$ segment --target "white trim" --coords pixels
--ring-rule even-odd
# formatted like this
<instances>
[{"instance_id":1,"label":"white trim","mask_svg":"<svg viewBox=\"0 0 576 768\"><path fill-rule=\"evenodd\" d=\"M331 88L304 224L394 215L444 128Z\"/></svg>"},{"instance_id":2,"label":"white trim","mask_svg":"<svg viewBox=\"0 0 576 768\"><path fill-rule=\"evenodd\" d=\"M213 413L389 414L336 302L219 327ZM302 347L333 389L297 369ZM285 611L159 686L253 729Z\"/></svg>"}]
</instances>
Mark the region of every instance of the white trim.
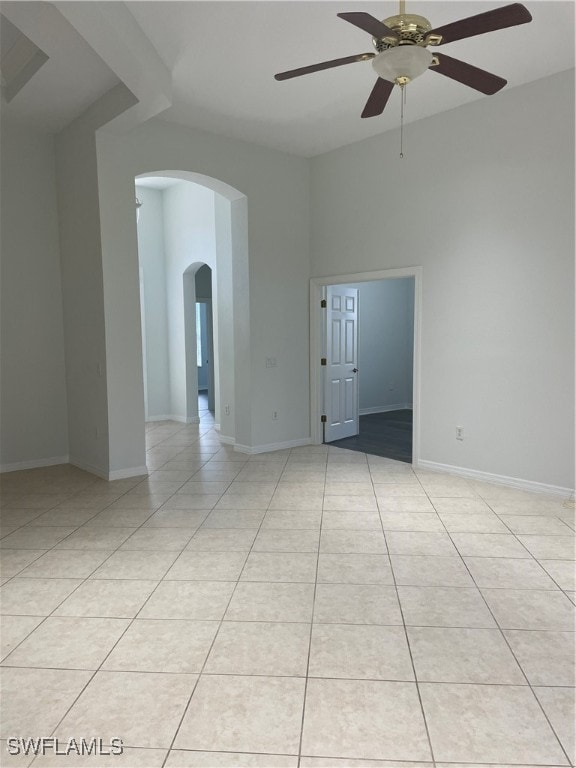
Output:
<instances>
[{"instance_id":1,"label":"white trim","mask_svg":"<svg viewBox=\"0 0 576 768\"><path fill-rule=\"evenodd\" d=\"M142 476L148 476L149 472L147 466L142 466L140 467L130 468L118 470L110 471L107 479L110 481L125 479Z\"/></svg>"},{"instance_id":2,"label":"white trim","mask_svg":"<svg viewBox=\"0 0 576 768\"><path fill-rule=\"evenodd\" d=\"M235 445L235 439L234 437L220 434L219 438L222 443L229 445Z\"/></svg>"},{"instance_id":3,"label":"white trim","mask_svg":"<svg viewBox=\"0 0 576 768\"><path fill-rule=\"evenodd\" d=\"M56 457L9 463L0 465L0 473L7 473L16 471L65 464L69 464L69 458L68 454L63 456Z\"/></svg>"},{"instance_id":4,"label":"white trim","mask_svg":"<svg viewBox=\"0 0 576 768\"><path fill-rule=\"evenodd\" d=\"M255 446L248 446L236 444L234 446L235 451L251 455L280 450L305 446L312 444L312 439L310 437L288 441L268 444Z\"/></svg>"},{"instance_id":5,"label":"white trim","mask_svg":"<svg viewBox=\"0 0 576 768\"><path fill-rule=\"evenodd\" d=\"M200 416L185 417L176 415L158 415L156 416L150 416L146 418L146 423L151 423L163 421L174 421L185 424L200 423Z\"/></svg>"},{"instance_id":6,"label":"white trim","mask_svg":"<svg viewBox=\"0 0 576 768\"><path fill-rule=\"evenodd\" d=\"M421 366L422 284L423 268L419 266L334 276L310 278L310 416L311 420L312 444L322 444L322 426L320 419L322 412L322 369L320 365L320 359L322 355L322 317L320 303L324 286L410 277L414 277L414 341L413 364L413 462L417 463L420 452L421 437L420 414L421 388Z\"/></svg>"},{"instance_id":7,"label":"white trim","mask_svg":"<svg viewBox=\"0 0 576 768\"><path fill-rule=\"evenodd\" d=\"M220 424L215 422L212 426L212 427L214 430L219 432L221 428L221 426Z\"/></svg>"},{"instance_id":8,"label":"white trim","mask_svg":"<svg viewBox=\"0 0 576 768\"><path fill-rule=\"evenodd\" d=\"M440 463L426 460L422 460L413 463L416 469L422 469L440 472L472 479L538 493L543 493L568 497L574 493L573 489L532 481L470 469Z\"/></svg>"},{"instance_id":9,"label":"white trim","mask_svg":"<svg viewBox=\"0 0 576 768\"><path fill-rule=\"evenodd\" d=\"M412 403L401 403L399 404L395 404L382 406L378 406L366 408L359 409L359 414L360 416L394 411L399 410L412 410Z\"/></svg>"}]
</instances>

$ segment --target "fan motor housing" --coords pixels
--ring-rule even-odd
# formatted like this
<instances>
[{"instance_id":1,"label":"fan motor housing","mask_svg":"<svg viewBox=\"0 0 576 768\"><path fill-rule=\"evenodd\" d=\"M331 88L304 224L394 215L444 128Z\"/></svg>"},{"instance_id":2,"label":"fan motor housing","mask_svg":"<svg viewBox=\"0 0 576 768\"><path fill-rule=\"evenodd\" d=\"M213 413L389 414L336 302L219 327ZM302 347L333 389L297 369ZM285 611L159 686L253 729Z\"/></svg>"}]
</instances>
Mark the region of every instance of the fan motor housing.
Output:
<instances>
[{"instance_id":1,"label":"fan motor housing","mask_svg":"<svg viewBox=\"0 0 576 768\"><path fill-rule=\"evenodd\" d=\"M373 38L373 43L377 51L381 52L390 48L403 45L416 45L425 46L429 44L437 44L441 40L441 36L429 36L432 26L428 19L422 16L414 14L402 14L389 17L383 20L383 24L397 33L399 38L391 37Z\"/></svg>"}]
</instances>

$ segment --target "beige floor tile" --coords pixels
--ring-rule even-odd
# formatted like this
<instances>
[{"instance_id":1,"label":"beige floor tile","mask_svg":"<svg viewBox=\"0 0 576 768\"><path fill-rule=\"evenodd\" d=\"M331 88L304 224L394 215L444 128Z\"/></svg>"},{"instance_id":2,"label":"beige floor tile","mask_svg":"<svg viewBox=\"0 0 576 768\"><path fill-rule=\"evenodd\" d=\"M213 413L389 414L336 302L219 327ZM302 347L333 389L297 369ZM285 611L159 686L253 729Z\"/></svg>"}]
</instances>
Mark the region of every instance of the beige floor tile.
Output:
<instances>
[{"instance_id":1,"label":"beige floor tile","mask_svg":"<svg viewBox=\"0 0 576 768\"><path fill-rule=\"evenodd\" d=\"M55 546L57 550L114 550L119 546L134 532L135 528L130 527L126 528L83 527L79 529Z\"/></svg>"},{"instance_id":2,"label":"beige floor tile","mask_svg":"<svg viewBox=\"0 0 576 768\"><path fill-rule=\"evenodd\" d=\"M562 589L576 591L576 564L574 561L552 560L539 560L540 564Z\"/></svg>"},{"instance_id":3,"label":"beige floor tile","mask_svg":"<svg viewBox=\"0 0 576 768\"><path fill-rule=\"evenodd\" d=\"M323 530L321 534L320 545L320 553L348 554L386 554L387 552L385 540L382 531L361 531L339 530Z\"/></svg>"},{"instance_id":4,"label":"beige floor tile","mask_svg":"<svg viewBox=\"0 0 576 768\"><path fill-rule=\"evenodd\" d=\"M458 587L436 587L398 586L398 593L406 624L413 626L434 626L453 627L490 628L494 627L495 623L478 590Z\"/></svg>"},{"instance_id":5,"label":"beige floor tile","mask_svg":"<svg viewBox=\"0 0 576 768\"><path fill-rule=\"evenodd\" d=\"M15 577L1 587L0 592L0 614L47 616L75 590L82 582L77 579L46 579L24 578Z\"/></svg>"},{"instance_id":6,"label":"beige floor tile","mask_svg":"<svg viewBox=\"0 0 576 768\"><path fill-rule=\"evenodd\" d=\"M575 661L575 636L573 632L538 631L505 630L504 634L529 681L532 685L549 686L574 686L576 682Z\"/></svg>"},{"instance_id":7,"label":"beige floor tile","mask_svg":"<svg viewBox=\"0 0 576 768\"><path fill-rule=\"evenodd\" d=\"M121 738L126 746L132 746L156 748L169 747L196 681L196 675L184 675L130 672L98 672L68 713L54 734L64 740L75 734L83 733L92 734L101 733Z\"/></svg>"},{"instance_id":8,"label":"beige floor tile","mask_svg":"<svg viewBox=\"0 0 576 768\"><path fill-rule=\"evenodd\" d=\"M240 478L236 478L230 485L225 493L230 494L234 494L256 496L266 496L269 500L276 489L276 482L240 480ZM265 473L271 470L264 469Z\"/></svg>"},{"instance_id":9,"label":"beige floor tile","mask_svg":"<svg viewBox=\"0 0 576 768\"><path fill-rule=\"evenodd\" d=\"M64 539L76 529L70 526L46 527L35 526L28 525L12 533L1 540L0 545L2 549L32 550L45 549L50 549Z\"/></svg>"},{"instance_id":10,"label":"beige floor tile","mask_svg":"<svg viewBox=\"0 0 576 768\"><path fill-rule=\"evenodd\" d=\"M91 518L87 523L87 527L135 528L143 524L154 513L148 509L106 509Z\"/></svg>"},{"instance_id":11,"label":"beige floor tile","mask_svg":"<svg viewBox=\"0 0 576 768\"><path fill-rule=\"evenodd\" d=\"M574 688L556 687L539 687L534 690L540 702L571 762L576 762L576 726L575 693Z\"/></svg>"},{"instance_id":12,"label":"beige floor tile","mask_svg":"<svg viewBox=\"0 0 576 768\"><path fill-rule=\"evenodd\" d=\"M399 626L368 626L344 624L315 624L313 628L309 672L310 677L362 679L413 680L414 675L404 628Z\"/></svg>"},{"instance_id":13,"label":"beige floor tile","mask_svg":"<svg viewBox=\"0 0 576 768\"><path fill-rule=\"evenodd\" d=\"M94 673L85 671L21 668L1 668L0 673L3 701L0 735L6 739L18 735L33 736L51 733Z\"/></svg>"},{"instance_id":14,"label":"beige floor tile","mask_svg":"<svg viewBox=\"0 0 576 768\"><path fill-rule=\"evenodd\" d=\"M150 516L143 525L144 529L153 528L174 528L187 529L194 531L201 526L210 513L210 510L173 510L161 508Z\"/></svg>"},{"instance_id":15,"label":"beige floor tile","mask_svg":"<svg viewBox=\"0 0 576 768\"><path fill-rule=\"evenodd\" d=\"M434 507L427 497L423 496L401 497L385 497L380 496L378 500L379 508L381 512L425 512L432 513L435 511Z\"/></svg>"},{"instance_id":16,"label":"beige floor tile","mask_svg":"<svg viewBox=\"0 0 576 768\"><path fill-rule=\"evenodd\" d=\"M530 535L519 535L518 539L535 558L542 559L550 559L573 560L576 558L576 539L573 535L569 536L559 536L537 535L528 534Z\"/></svg>"},{"instance_id":17,"label":"beige floor tile","mask_svg":"<svg viewBox=\"0 0 576 768\"><path fill-rule=\"evenodd\" d=\"M303 496L302 498L292 497L286 492L281 495L274 495L267 509L274 511L285 511L289 510L300 511L318 511L322 510L322 494L314 496L313 495Z\"/></svg>"},{"instance_id":18,"label":"beige floor tile","mask_svg":"<svg viewBox=\"0 0 576 768\"><path fill-rule=\"evenodd\" d=\"M121 639L103 665L104 670L176 673L200 673L219 626L218 621L154 620L136 619Z\"/></svg>"},{"instance_id":19,"label":"beige floor tile","mask_svg":"<svg viewBox=\"0 0 576 768\"><path fill-rule=\"evenodd\" d=\"M213 509L221 498L219 494L198 494L196 495L175 495L168 499L162 506L162 510L209 510Z\"/></svg>"},{"instance_id":20,"label":"beige floor tile","mask_svg":"<svg viewBox=\"0 0 576 768\"><path fill-rule=\"evenodd\" d=\"M574 630L575 607L563 593L550 591L495 589L482 589L482 593L500 626L506 629L563 630Z\"/></svg>"},{"instance_id":21,"label":"beige floor tile","mask_svg":"<svg viewBox=\"0 0 576 768\"><path fill-rule=\"evenodd\" d=\"M219 511L233 510L260 511L262 516L268 507L272 494L262 495L234 494L230 493L225 493L214 507L214 510Z\"/></svg>"},{"instance_id":22,"label":"beige floor tile","mask_svg":"<svg viewBox=\"0 0 576 768\"><path fill-rule=\"evenodd\" d=\"M220 620L225 611L235 586L235 582L191 581L163 581L158 587L146 604L140 614L139 618L177 619L200 620Z\"/></svg>"},{"instance_id":23,"label":"beige floor tile","mask_svg":"<svg viewBox=\"0 0 576 768\"><path fill-rule=\"evenodd\" d=\"M317 553L319 545L319 531L315 530L264 530L259 532L254 542L253 552L286 552Z\"/></svg>"},{"instance_id":24,"label":"beige floor tile","mask_svg":"<svg viewBox=\"0 0 576 768\"><path fill-rule=\"evenodd\" d=\"M95 509L57 508L44 513L39 517L35 518L34 522L34 526L68 526L74 529L84 524L99 514Z\"/></svg>"},{"instance_id":25,"label":"beige floor tile","mask_svg":"<svg viewBox=\"0 0 576 768\"><path fill-rule=\"evenodd\" d=\"M433 763L410 761L411 762L380 760L350 759L319 758L303 756L300 761L300 768L432 768Z\"/></svg>"},{"instance_id":26,"label":"beige floor tile","mask_svg":"<svg viewBox=\"0 0 576 768\"><path fill-rule=\"evenodd\" d=\"M111 551L103 550L52 550L42 556L20 573L21 577L48 578L74 578L83 579L88 577L111 555Z\"/></svg>"},{"instance_id":27,"label":"beige floor tile","mask_svg":"<svg viewBox=\"0 0 576 768\"><path fill-rule=\"evenodd\" d=\"M294 582L315 583L318 557L316 553L272 552L261 552L253 551L249 556L241 576L241 581L270 582Z\"/></svg>"},{"instance_id":28,"label":"beige floor tile","mask_svg":"<svg viewBox=\"0 0 576 768\"><path fill-rule=\"evenodd\" d=\"M490 512L490 508L486 502L479 498L434 498L434 506L437 512L441 514L445 513L466 514L484 514Z\"/></svg>"},{"instance_id":29,"label":"beige floor tile","mask_svg":"<svg viewBox=\"0 0 576 768\"><path fill-rule=\"evenodd\" d=\"M159 494L164 494L171 495L176 493L179 488L183 485L183 482L165 482L161 481L145 480L129 491L126 495L139 496L143 496Z\"/></svg>"},{"instance_id":30,"label":"beige floor tile","mask_svg":"<svg viewBox=\"0 0 576 768\"><path fill-rule=\"evenodd\" d=\"M311 622L314 592L314 586L310 584L239 582L225 615L225 619L234 621Z\"/></svg>"},{"instance_id":31,"label":"beige floor tile","mask_svg":"<svg viewBox=\"0 0 576 768\"><path fill-rule=\"evenodd\" d=\"M385 532L390 531L434 532L444 532L445 530L440 519L437 514L433 513L417 512L390 512L382 511L380 515Z\"/></svg>"},{"instance_id":32,"label":"beige floor tile","mask_svg":"<svg viewBox=\"0 0 576 768\"><path fill-rule=\"evenodd\" d=\"M165 575L179 554L177 551L127 551L122 550L114 553L92 574L91 579L123 579L160 580Z\"/></svg>"},{"instance_id":33,"label":"beige floor tile","mask_svg":"<svg viewBox=\"0 0 576 768\"><path fill-rule=\"evenodd\" d=\"M142 749L126 747L121 755L99 755L98 760L98 768L161 768L167 753L167 749ZM34 765L43 768L96 768L94 755L86 755L78 757L64 757L52 754L36 758Z\"/></svg>"},{"instance_id":34,"label":"beige floor tile","mask_svg":"<svg viewBox=\"0 0 576 768\"><path fill-rule=\"evenodd\" d=\"M325 491L327 496L364 496L366 495L374 497L374 488L371 481L359 482L342 482L332 481L326 484Z\"/></svg>"},{"instance_id":35,"label":"beige floor tile","mask_svg":"<svg viewBox=\"0 0 576 768\"><path fill-rule=\"evenodd\" d=\"M440 517L444 526L449 533L509 533L508 529L494 513L488 511L484 514L468 513L440 513Z\"/></svg>"},{"instance_id":36,"label":"beige floor tile","mask_svg":"<svg viewBox=\"0 0 576 768\"><path fill-rule=\"evenodd\" d=\"M378 511L324 511L322 521L322 528L326 530L381 530L382 526ZM335 497L338 498L347 498L345 497Z\"/></svg>"},{"instance_id":37,"label":"beige floor tile","mask_svg":"<svg viewBox=\"0 0 576 768\"><path fill-rule=\"evenodd\" d=\"M263 754L256 754L229 752L208 752L177 750L172 750L166 763L166 768L298 768L298 756L294 756Z\"/></svg>"},{"instance_id":38,"label":"beige floor tile","mask_svg":"<svg viewBox=\"0 0 576 768\"><path fill-rule=\"evenodd\" d=\"M323 508L325 512L340 512L345 513L361 522L364 518L368 524L378 518L378 508L375 496L372 494L368 495L336 495L334 496L324 495ZM363 513L375 512L375 515L351 515L352 512ZM356 527L366 527L358 524Z\"/></svg>"},{"instance_id":39,"label":"beige floor tile","mask_svg":"<svg viewBox=\"0 0 576 768\"><path fill-rule=\"evenodd\" d=\"M381 508L385 508L387 500L393 498L405 498L426 497L426 493L422 487L418 484L407 484L403 483L395 484L391 483L385 484L375 483L375 490L378 500L379 505L382 504Z\"/></svg>"},{"instance_id":40,"label":"beige floor tile","mask_svg":"<svg viewBox=\"0 0 576 768\"><path fill-rule=\"evenodd\" d=\"M434 586L475 587L474 583L466 567L460 557L437 557L425 555L391 555L390 559L397 585L420 586Z\"/></svg>"},{"instance_id":41,"label":"beige floor tile","mask_svg":"<svg viewBox=\"0 0 576 768\"><path fill-rule=\"evenodd\" d=\"M153 495L151 496L124 496L119 499L108 506L106 504L109 510L126 510L130 509L149 510L152 512L161 507L166 501L166 495Z\"/></svg>"},{"instance_id":42,"label":"beige floor tile","mask_svg":"<svg viewBox=\"0 0 576 768\"><path fill-rule=\"evenodd\" d=\"M10 616L6 615L2 617L1 623L0 642L1 640L0 660L4 659L23 640L38 626L44 617L26 616Z\"/></svg>"},{"instance_id":43,"label":"beige floor tile","mask_svg":"<svg viewBox=\"0 0 576 768\"><path fill-rule=\"evenodd\" d=\"M219 631L205 668L205 672L211 674L255 675L305 677L307 667L310 638L310 625L306 623L247 622L225 621Z\"/></svg>"},{"instance_id":44,"label":"beige floor tile","mask_svg":"<svg viewBox=\"0 0 576 768\"><path fill-rule=\"evenodd\" d=\"M127 619L73 618L63 618L49 617L12 652L3 662L3 666L55 668L96 670L130 623Z\"/></svg>"},{"instance_id":45,"label":"beige floor tile","mask_svg":"<svg viewBox=\"0 0 576 768\"><path fill-rule=\"evenodd\" d=\"M182 551L186 546L192 537L194 531L186 528L140 528L121 545L120 551L138 550Z\"/></svg>"},{"instance_id":46,"label":"beige floor tile","mask_svg":"<svg viewBox=\"0 0 576 768\"><path fill-rule=\"evenodd\" d=\"M320 554L318 564L318 583L327 583L370 584L381 584L392 585L394 582L388 556L384 555L362 554Z\"/></svg>"},{"instance_id":47,"label":"beige floor tile","mask_svg":"<svg viewBox=\"0 0 576 768\"><path fill-rule=\"evenodd\" d=\"M478 629L434 627L408 627L408 635L418 681L516 685L527 684L524 676L500 631L496 629Z\"/></svg>"},{"instance_id":48,"label":"beige floor tile","mask_svg":"<svg viewBox=\"0 0 576 768\"><path fill-rule=\"evenodd\" d=\"M58 616L95 617L110 618L131 618L135 616L159 582L150 580L90 580L85 582L67 599L60 606L54 614Z\"/></svg>"},{"instance_id":49,"label":"beige floor tile","mask_svg":"<svg viewBox=\"0 0 576 768\"><path fill-rule=\"evenodd\" d=\"M194 535L186 547L186 551L226 551L249 552L252 547L258 530L254 529L247 530L231 529L224 530L218 529L211 530L205 529L200 529Z\"/></svg>"},{"instance_id":50,"label":"beige floor tile","mask_svg":"<svg viewBox=\"0 0 576 768\"><path fill-rule=\"evenodd\" d=\"M228 676L202 676L198 685L177 736L174 747L201 750L294 754L298 753L304 696L304 678L283 678Z\"/></svg>"},{"instance_id":51,"label":"beige floor tile","mask_svg":"<svg viewBox=\"0 0 576 768\"><path fill-rule=\"evenodd\" d=\"M465 557L464 559L478 587L495 588L522 589L537 589L554 590L559 588L539 564L533 559L508 558L496 557Z\"/></svg>"},{"instance_id":52,"label":"beige floor tile","mask_svg":"<svg viewBox=\"0 0 576 768\"><path fill-rule=\"evenodd\" d=\"M567 762L553 733L538 705L531 690L524 686L466 685L422 683L420 689L435 758L442 761L455 762L518 763L549 765L565 765Z\"/></svg>"},{"instance_id":53,"label":"beige floor tile","mask_svg":"<svg viewBox=\"0 0 576 768\"><path fill-rule=\"evenodd\" d=\"M319 530L321 525L322 513L319 509L318 511L275 511L267 512L262 523L261 530L275 529L285 529L300 530L304 529L315 530Z\"/></svg>"},{"instance_id":54,"label":"beige floor tile","mask_svg":"<svg viewBox=\"0 0 576 768\"><path fill-rule=\"evenodd\" d=\"M467 533L452 533L452 539L458 550L462 556L477 557L529 558L530 554L521 544L513 534Z\"/></svg>"},{"instance_id":55,"label":"beige floor tile","mask_svg":"<svg viewBox=\"0 0 576 768\"><path fill-rule=\"evenodd\" d=\"M500 518L508 527L513 533L520 534L564 535L571 535L572 531L564 522L555 517L549 516L543 516L501 515Z\"/></svg>"},{"instance_id":56,"label":"beige floor tile","mask_svg":"<svg viewBox=\"0 0 576 768\"><path fill-rule=\"evenodd\" d=\"M181 553L166 575L165 580L180 580L229 581L236 581L239 577L246 560L246 553L238 552L192 552L188 551Z\"/></svg>"},{"instance_id":57,"label":"beige floor tile","mask_svg":"<svg viewBox=\"0 0 576 768\"><path fill-rule=\"evenodd\" d=\"M41 557L46 551L46 549L40 549L36 550L28 549L8 549L3 551L0 561L0 575L4 577L11 577L24 570L27 566Z\"/></svg>"},{"instance_id":58,"label":"beige floor tile","mask_svg":"<svg viewBox=\"0 0 576 768\"><path fill-rule=\"evenodd\" d=\"M213 510L204 521L202 525L202 529L250 529L259 528L265 515L265 510L227 510L221 511Z\"/></svg>"},{"instance_id":59,"label":"beige floor tile","mask_svg":"<svg viewBox=\"0 0 576 768\"><path fill-rule=\"evenodd\" d=\"M330 680L312 679L308 682L302 748L303 753L311 756L315 755L373 759L379 758L391 760L429 760L431 756L415 683L356 680Z\"/></svg>"},{"instance_id":60,"label":"beige floor tile","mask_svg":"<svg viewBox=\"0 0 576 768\"><path fill-rule=\"evenodd\" d=\"M386 531L386 541L391 555L398 555L402 554L409 555L455 556L457 552L447 533L420 532Z\"/></svg>"},{"instance_id":61,"label":"beige floor tile","mask_svg":"<svg viewBox=\"0 0 576 768\"><path fill-rule=\"evenodd\" d=\"M353 624L368 624L397 625L402 623L395 587L377 585L337 584L317 584L314 612L314 621L318 623Z\"/></svg>"},{"instance_id":62,"label":"beige floor tile","mask_svg":"<svg viewBox=\"0 0 576 768\"><path fill-rule=\"evenodd\" d=\"M200 480L192 479L188 482L187 482L178 490L177 495L219 495L224 493L230 485L229 480Z\"/></svg>"}]
</instances>

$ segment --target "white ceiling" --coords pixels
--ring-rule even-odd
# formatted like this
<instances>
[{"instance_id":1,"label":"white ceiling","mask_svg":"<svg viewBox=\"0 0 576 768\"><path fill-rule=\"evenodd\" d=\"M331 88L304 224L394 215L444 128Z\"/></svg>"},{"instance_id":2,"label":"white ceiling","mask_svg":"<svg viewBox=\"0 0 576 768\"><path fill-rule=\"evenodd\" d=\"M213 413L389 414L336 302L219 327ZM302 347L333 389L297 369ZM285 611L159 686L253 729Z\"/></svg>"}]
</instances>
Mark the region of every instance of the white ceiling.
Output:
<instances>
[{"instance_id":1,"label":"white ceiling","mask_svg":"<svg viewBox=\"0 0 576 768\"><path fill-rule=\"evenodd\" d=\"M173 186L181 182L181 180L172 177L154 176L148 176L144 177L136 177L136 187L145 187L159 190L163 190Z\"/></svg>"},{"instance_id":2,"label":"white ceiling","mask_svg":"<svg viewBox=\"0 0 576 768\"><path fill-rule=\"evenodd\" d=\"M8 105L2 102L2 111L20 124L56 133L79 115L108 90L119 83L119 79L76 31L51 4L43 2L1 2L1 13L50 57Z\"/></svg>"},{"instance_id":3,"label":"white ceiling","mask_svg":"<svg viewBox=\"0 0 576 768\"><path fill-rule=\"evenodd\" d=\"M382 117L361 120L360 114L376 77L368 61L281 82L273 80L274 73L322 61L373 50L370 36L335 16L338 11L364 10L381 19L398 12L397 2L365 2L361 0L264 2L177 2L153 0L126 4L169 68L173 71L173 106L159 116L164 119L243 139L304 156L312 156L399 126L400 99L396 88ZM508 89L574 67L574 2L548 0L526 3L534 22L442 46L441 51L508 79ZM501 98L484 96L446 77L428 72L408 86L405 122L417 120L481 98ZM433 0L407 0L408 11L426 16L435 27L507 4L503 2L437 2Z\"/></svg>"}]
</instances>

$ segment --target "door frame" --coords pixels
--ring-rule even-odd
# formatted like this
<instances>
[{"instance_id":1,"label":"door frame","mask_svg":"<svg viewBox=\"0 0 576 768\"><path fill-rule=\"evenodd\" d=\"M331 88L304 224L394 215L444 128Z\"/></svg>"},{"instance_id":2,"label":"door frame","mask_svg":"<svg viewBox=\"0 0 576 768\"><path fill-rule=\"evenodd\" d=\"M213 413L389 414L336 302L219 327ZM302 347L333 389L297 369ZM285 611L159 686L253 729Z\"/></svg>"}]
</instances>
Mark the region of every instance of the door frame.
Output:
<instances>
[{"instance_id":1,"label":"door frame","mask_svg":"<svg viewBox=\"0 0 576 768\"><path fill-rule=\"evenodd\" d=\"M311 440L313 444L322 444L323 432L321 420L324 405L323 376L324 371L321 361L326 333L323 310L320 306L325 286L340 285L410 277L414 277L414 336L413 359L413 436L412 465L417 466L420 458L420 448L421 430L420 426L421 402L421 328L422 306L422 281L423 267L416 266L333 276L311 278L310 283L310 400Z\"/></svg>"}]
</instances>

